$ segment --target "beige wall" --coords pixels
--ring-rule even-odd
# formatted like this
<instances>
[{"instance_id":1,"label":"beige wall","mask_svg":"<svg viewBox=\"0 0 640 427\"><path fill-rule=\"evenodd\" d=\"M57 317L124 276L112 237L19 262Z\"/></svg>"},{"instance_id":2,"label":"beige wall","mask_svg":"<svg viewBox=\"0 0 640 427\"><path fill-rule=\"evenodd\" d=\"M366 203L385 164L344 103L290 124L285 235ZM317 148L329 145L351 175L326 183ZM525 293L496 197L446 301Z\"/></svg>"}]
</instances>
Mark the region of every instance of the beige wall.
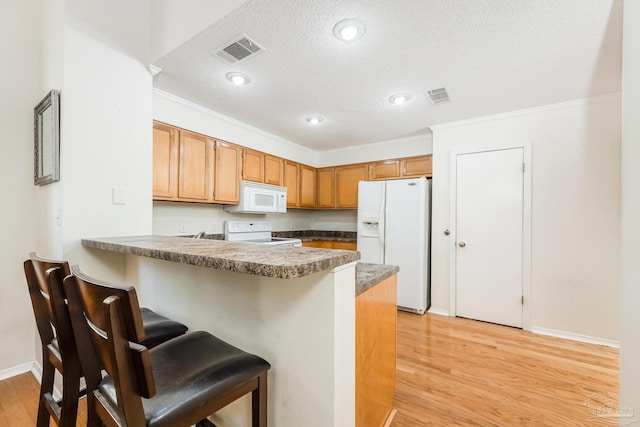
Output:
<instances>
[{"instance_id":1,"label":"beige wall","mask_svg":"<svg viewBox=\"0 0 640 427\"><path fill-rule=\"evenodd\" d=\"M450 239L442 231L450 227L450 151L464 148L482 147L526 141L530 143L532 156L531 263L531 285L532 299L530 303L532 327L550 333L615 342L619 339L618 312L619 308L620 226L620 95L611 95L599 98L573 102L442 126L434 128L432 275L432 310L449 312L449 267Z\"/></svg>"},{"instance_id":2,"label":"beige wall","mask_svg":"<svg viewBox=\"0 0 640 427\"><path fill-rule=\"evenodd\" d=\"M633 0L626 0L624 4L623 80L622 127L622 232L621 307L620 313L621 329L620 399L620 408L635 410L636 419L640 410L640 335L640 247L638 243L640 239L640 169L637 164L640 157L640 123L638 119L640 112L640 41L640 2Z\"/></svg>"},{"instance_id":3,"label":"beige wall","mask_svg":"<svg viewBox=\"0 0 640 427\"><path fill-rule=\"evenodd\" d=\"M142 234L150 234L152 229L151 168L152 134L150 124L152 120L152 78L143 60L133 56L140 49L139 44L148 42L148 38L130 34L132 47L123 51L123 47L98 41L109 34L87 34L79 31L84 15L73 14L74 24L65 27L63 100L62 104L63 132L61 181L62 185L62 241L64 258L79 265L86 272L108 280L120 280L124 278L124 261L118 256L108 261L83 248L80 240L84 237ZM140 10L127 9L127 19L133 19L138 13L136 25L142 33L149 19L144 8ZM126 205L117 205L112 203L113 188L126 190ZM87 17L89 22L95 17Z\"/></svg>"},{"instance_id":4,"label":"beige wall","mask_svg":"<svg viewBox=\"0 0 640 427\"><path fill-rule=\"evenodd\" d=\"M33 361L39 359L35 325L22 270L22 262L33 249L42 256L68 259L89 272L108 279L125 277L123 257L115 257L105 262L80 246L81 237L150 233L152 228L151 165L152 79L147 67L150 38L150 1L129 2L122 0L106 3L95 0L61 0L9 2L0 19L3 48L11 67L4 67L0 118L5 135L2 140L5 156L0 157L0 170L6 185L2 229L3 243L0 247L0 262L3 278L0 282L0 337L6 345L0 346L0 376L11 375L30 368ZM33 184L33 108L52 87L61 90L61 181L37 189ZM113 205L111 192L113 187L127 189L127 205Z\"/></svg>"},{"instance_id":5,"label":"beige wall","mask_svg":"<svg viewBox=\"0 0 640 427\"><path fill-rule=\"evenodd\" d=\"M0 249L0 342L0 378L12 374L6 370L34 359L35 347L35 325L24 277L22 263L34 245L33 130L33 108L48 91L40 85L41 14L38 0L27 0L18 2L4 2L0 20L0 44L4 63L0 85L0 128L4 131L0 143L3 153L0 157L0 175L4 184L0 230L2 241Z\"/></svg>"}]
</instances>

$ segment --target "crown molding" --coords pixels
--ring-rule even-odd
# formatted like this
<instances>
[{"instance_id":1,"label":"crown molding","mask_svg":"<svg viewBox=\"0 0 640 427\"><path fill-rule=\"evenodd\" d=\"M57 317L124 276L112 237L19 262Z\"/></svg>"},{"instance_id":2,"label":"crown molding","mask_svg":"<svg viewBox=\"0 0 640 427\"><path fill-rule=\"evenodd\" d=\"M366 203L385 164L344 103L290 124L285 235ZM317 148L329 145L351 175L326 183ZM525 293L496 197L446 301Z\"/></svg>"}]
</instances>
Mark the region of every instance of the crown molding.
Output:
<instances>
[{"instance_id":1,"label":"crown molding","mask_svg":"<svg viewBox=\"0 0 640 427\"><path fill-rule=\"evenodd\" d=\"M467 126L500 119L511 118L527 115L532 113L549 111L590 104L607 101L613 99L621 99L621 91L595 97L575 100L554 104L547 105L509 112L497 114L470 119L453 122L430 126L432 132L455 127Z\"/></svg>"}]
</instances>

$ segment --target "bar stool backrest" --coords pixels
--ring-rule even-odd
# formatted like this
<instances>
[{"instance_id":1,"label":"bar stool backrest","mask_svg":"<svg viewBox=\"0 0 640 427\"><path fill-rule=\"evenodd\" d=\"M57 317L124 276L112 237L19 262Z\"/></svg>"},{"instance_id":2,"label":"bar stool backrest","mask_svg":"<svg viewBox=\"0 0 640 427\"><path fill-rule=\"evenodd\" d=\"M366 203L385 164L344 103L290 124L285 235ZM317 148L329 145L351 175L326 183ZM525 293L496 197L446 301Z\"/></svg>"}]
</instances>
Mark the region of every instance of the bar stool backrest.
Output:
<instances>
[{"instance_id":1,"label":"bar stool backrest","mask_svg":"<svg viewBox=\"0 0 640 427\"><path fill-rule=\"evenodd\" d=\"M32 252L27 260L23 263L27 284L42 347L42 374L36 426L40 427L49 426L51 417L61 427L75 426L77 414L77 401L80 395L80 379L82 375L79 357L62 283L63 277L71 272L67 262L42 259ZM62 374L62 400L59 402L54 399L53 394L56 371Z\"/></svg>"},{"instance_id":2,"label":"bar stool backrest","mask_svg":"<svg viewBox=\"0 0 640 427\"><path fill-rule=\"evenodd\" d=\"M65 278L64 285L73 322L86 322L91 340L96 353L100 369L104 369L113 382L116 394L117 408L112 408L107 399L100 399L100 388L92 385L96 398L97 410L112 417L115 425L123 425L120 420L126 420L126 425L145 425L145 417L141 397L150 398L156 393L148 349L138 343L144 336L144 332L136 292L133 287L122 288L89 277L82 273L77 266L72 266L72 275Z\"/></svg>"},{"instance_id":3,"label":"bar stool backrest","mask_svg":"<svg viewBox=\"0 0 640 427\"><path fill-rule=\"evenodd\" d=\"M62 288L50 286L48 273L52 269L58 268L62 269L65 275L70 274L69 264L65 262L46 260L38 257L32 252L29 259L24 262L24 268L37 326L41 339L43 347L48 346L57 335L63 335L58 340L59 345L66 349L67 343L73 346L74 342L69 315L64 303L65 299ZM74 346L71 351L75 351Z\"/></svg>"}]
</instances>

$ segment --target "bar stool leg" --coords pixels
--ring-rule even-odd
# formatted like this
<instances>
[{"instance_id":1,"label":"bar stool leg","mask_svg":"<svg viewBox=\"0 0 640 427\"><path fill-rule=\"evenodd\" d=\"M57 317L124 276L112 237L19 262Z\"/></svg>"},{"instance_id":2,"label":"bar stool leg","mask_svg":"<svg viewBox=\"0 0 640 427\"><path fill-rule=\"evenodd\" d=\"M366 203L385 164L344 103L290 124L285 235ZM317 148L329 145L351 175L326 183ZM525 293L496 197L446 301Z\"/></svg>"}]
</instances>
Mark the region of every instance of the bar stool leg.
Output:
<instances>
[{"instance_id":1,"label":"bar stool leg","mask_svg":"<svg viewBox=\"0 0 640 427\"><path fill-rule=\"evenodd\" d=\"M66 366L66 371L63 376L63 396L64 402L61 406L60 422L59 427L75 427L76 423L78 405L78 401L80 396L80 381L81 374L79 366L69 367L71 366Z\"/></svg>"},{"instance_id":2,"label":"bar stool leg","mask_svg":"<svg viewBox=\"0 0 640 427\"><path fill-rule=\"evenodd\" d=\"M252 393L252 427L267 427L267 373L265 372L258 377L258 386Z\"/></svg>"},{"instance_id":3,"label":"bar stool leg","mask_svg":"<svg viewBox=\"0 0 640 427\"><path fill-rule=\"evenodd\" d=\"M43 353L43 369L40 390L40 394L37 418L37 427L49 427L50 415L47 408L47 402L45 398L45 393L52 393L55 373L55 368L47 359L48 355Z\"/></svg>"},{"instance_id":4,"label":"bar stool leg","mask_svg":"<svg viewBox=\"0 0 640 427\"><path fill-rule=\"evenodd\" d=\"M216 427L216 425L207 419L204 419L196 424L196 427Z\"/></svg>"}]
</instances>

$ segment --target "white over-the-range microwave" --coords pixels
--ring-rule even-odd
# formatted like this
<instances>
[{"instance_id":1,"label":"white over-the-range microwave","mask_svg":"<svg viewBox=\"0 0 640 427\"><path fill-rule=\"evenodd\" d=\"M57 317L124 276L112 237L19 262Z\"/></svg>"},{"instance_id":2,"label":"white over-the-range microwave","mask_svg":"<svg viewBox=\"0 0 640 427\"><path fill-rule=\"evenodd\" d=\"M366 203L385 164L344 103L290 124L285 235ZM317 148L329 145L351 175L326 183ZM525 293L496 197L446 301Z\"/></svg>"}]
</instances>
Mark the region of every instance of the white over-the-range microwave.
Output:
<instances>
[{"instance_id":1,"label":"white over-the-range microwave","mask_svg":"<svg viewBox=\"0 0 640 427\"><path fill-rule=\"evenodd\" d=\"M287 188L283 187L247 181L240 181L239 205L225 205L224 210L229 212L240 213L259 213L263 214L270 213L285 213L287 200Z\"/></svg>"}]
</instances>

